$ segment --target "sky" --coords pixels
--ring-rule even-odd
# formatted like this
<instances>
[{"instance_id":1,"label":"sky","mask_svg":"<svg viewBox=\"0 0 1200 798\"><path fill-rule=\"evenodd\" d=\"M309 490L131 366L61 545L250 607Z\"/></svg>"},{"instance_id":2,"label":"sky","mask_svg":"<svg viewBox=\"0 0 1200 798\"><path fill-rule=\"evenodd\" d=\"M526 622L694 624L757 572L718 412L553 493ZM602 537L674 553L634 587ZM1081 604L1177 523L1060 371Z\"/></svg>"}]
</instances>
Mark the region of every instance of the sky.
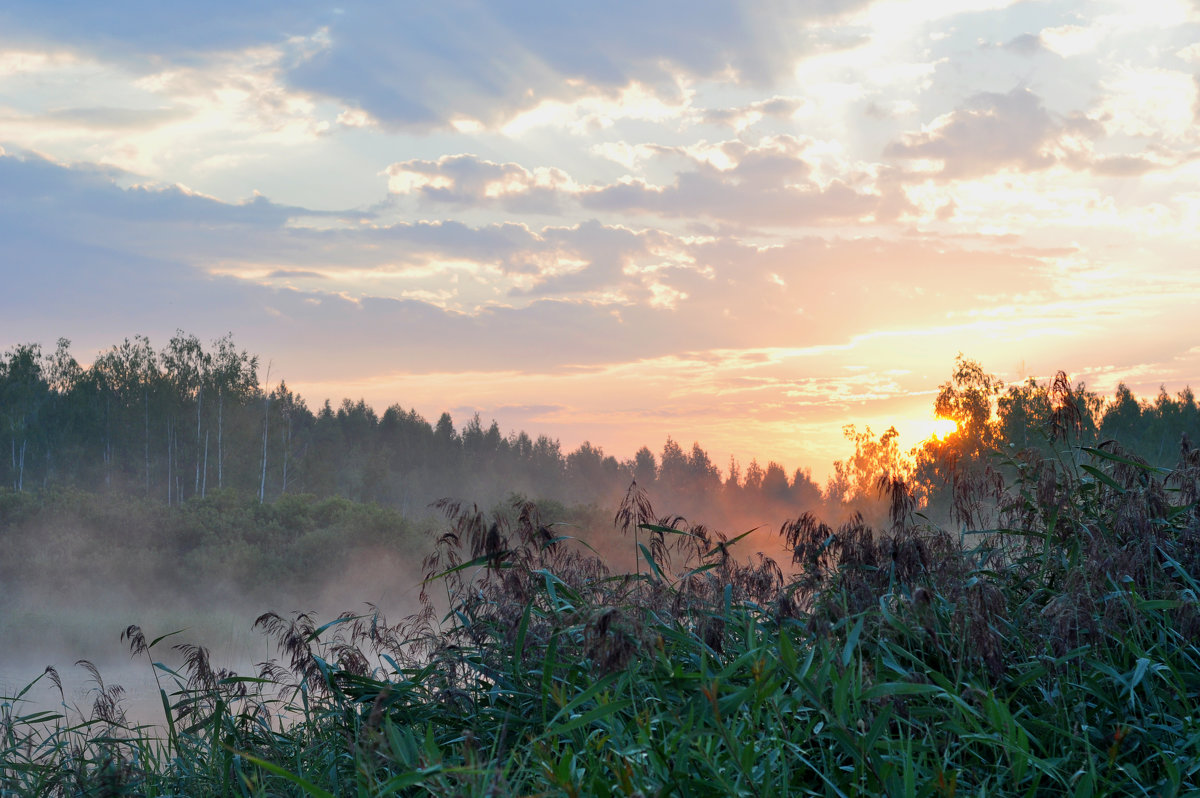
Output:
<instances>
[{"instance_id":1,"label":"sky","mask_svg":"<svg viewBox=\"0 0 1200 798\"><path fill-rule=\"evenodd\" d=\"M499 0L396 4L286 0L156 3L5 0L0 18L0 348L67 337L81 362L136 333L162 347L178 328L210 342L228 332L310 403L364 398L379 411L396 402L434 419L442 411L560 438L567 451L587 439L622 459L667 439L701 443L722 467L733 457L810 467L819 480L848 452L842 425L898 426L903 446L918 444L932 416L933 397L961 352L1010 383L1064 371L1107 394L1122 380L1142 395L1200 385L1200 0L1005 2L1001 0L810 0L806 2L576 3Z\"/></svg>"}]
</instances>

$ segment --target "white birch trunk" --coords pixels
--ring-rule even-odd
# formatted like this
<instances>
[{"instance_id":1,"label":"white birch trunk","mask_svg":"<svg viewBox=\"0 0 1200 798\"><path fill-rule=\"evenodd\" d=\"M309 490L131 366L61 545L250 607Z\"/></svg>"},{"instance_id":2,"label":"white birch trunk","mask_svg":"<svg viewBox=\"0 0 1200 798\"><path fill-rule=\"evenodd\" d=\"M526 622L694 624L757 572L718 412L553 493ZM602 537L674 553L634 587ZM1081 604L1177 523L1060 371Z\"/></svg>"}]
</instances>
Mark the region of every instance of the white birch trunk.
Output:
<instances>
[{"instance_id":1,"label":"white birch trunk","mask_svg":"<svg viewBox=\"0 0 1200 798\"><path fill-rule=\"evenodd\" d=\"M223 488L223 450L222 446L223 426L223 390L220 386L218 389L218 425L217 448L218 489Z\"/></svg>"},{"instance_id":2,"label":"white birch trunk","mask_svg":"<svg viewBox=\"0 0 1200 798\"><path fill-rule=\"evenodd\" d=\"M264 502L265 498L265 486L267 466L268 444L269 412L269 380L270 366L268 366L267 374L264 383L264 427L263 442L262 463L259 498L260 504Z\"/></svg>"}]
</instances>

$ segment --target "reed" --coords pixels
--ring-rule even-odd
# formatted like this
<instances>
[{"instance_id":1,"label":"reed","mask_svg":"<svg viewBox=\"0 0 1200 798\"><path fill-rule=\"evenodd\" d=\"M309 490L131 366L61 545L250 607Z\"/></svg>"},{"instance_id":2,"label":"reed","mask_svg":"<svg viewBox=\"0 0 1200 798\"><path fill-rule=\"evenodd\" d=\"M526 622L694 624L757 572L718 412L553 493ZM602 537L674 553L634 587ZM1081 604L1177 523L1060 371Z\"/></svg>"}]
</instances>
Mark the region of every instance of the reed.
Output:
<instances>
[{"instance_id":1,"label":"reed","mask_svg":"<svg viewBox=\"0 0 1200 798\"><path fill-rule=\"evenodd\" d=\"M1072 418L1057 418L1058 447L1049 458L1029 452L993 459L974 496L961 495L964 525L954 533L928 523L902 480L880 480L893 514L887 530L872 529L857 516L835 528L808 514L781 524L780 535L794 556L786 563L737 554L740 539L656 513L635 487L615 518L640 560L634 573L613 574L600 557L522 499L492 514L454 501L440 504L447 523L426 561L422 609L392 625L374 608L321 623L309 614L263 614L255 626L275 642L278 656L247 677L220 670L199 647L127 628L125 644L159 674L163 727L131 727L120 713L121 696L96 674L97 702L85 715L25 710L23 694L4 699L0 711L0 788L4 795L603 795L1185 795L1200 791L1200 508L1200 456L1185 439L1176 469L1152 467L1110 441L1094 448L1068 444ZM170 645L181 664L173 669L158 660Z\"/></svg>"}]
</instances>

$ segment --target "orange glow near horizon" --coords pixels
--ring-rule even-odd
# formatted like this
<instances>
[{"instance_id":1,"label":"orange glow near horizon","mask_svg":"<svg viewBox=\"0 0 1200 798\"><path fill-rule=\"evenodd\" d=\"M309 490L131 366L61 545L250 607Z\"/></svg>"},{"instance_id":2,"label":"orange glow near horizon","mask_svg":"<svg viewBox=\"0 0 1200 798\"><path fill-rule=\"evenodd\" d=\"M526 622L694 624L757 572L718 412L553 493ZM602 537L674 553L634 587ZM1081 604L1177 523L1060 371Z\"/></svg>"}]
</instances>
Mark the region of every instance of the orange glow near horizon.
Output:
<instances>
[{"instance_id":1,"label":"orange glow near horizon","mask_svg":"<svg viewBox=\"0 0 1200 798\"><path fill-rule=\"evenodd\" d=\"M958 423L951 419L938 417L928 421L927 432L921 440L943 440L958 430Z\"/></svg>"}]
</instances>

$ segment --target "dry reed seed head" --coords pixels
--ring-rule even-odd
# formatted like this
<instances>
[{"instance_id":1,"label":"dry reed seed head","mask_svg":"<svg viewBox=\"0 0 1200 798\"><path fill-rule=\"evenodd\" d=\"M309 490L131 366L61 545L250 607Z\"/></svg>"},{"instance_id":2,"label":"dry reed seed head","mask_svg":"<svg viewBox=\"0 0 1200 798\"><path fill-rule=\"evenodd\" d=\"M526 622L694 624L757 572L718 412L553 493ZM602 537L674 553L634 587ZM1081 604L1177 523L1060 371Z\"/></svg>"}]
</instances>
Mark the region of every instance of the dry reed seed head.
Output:
<instances>
[{"instance_id":1,"label":"dry reed seed head","mask_svg":"<svg viewBox=\"0 0 1200 798\"><path fill-rule=\"evenodd\" d=\"M265 679L277 683L282 682L289 674L286 668L273 660L257 663L257 670L258 678Z\"/></svg>"},{"instance_id":2,"label":"dry reed seed head","mask_svg":"<svg viewBox=\"0 0 1200 798\"><path fill-rule=\"evenodd\" d=\"M145 637L140 627L136 625L131 624L121 633L120 638L123 641L128 641L130 646L131 656L137 656L146 652L149 648Z\"/></svg>"},{"instance_id":3,"label":"dry reed seed head","mask_svg":"<svg viewBox=\"0 0 1200 798\"><path fill-rule=\"evenodd\" d=\"M507 553L507 538L502 534L499 523L494 521L489 527L485 538L482 551L477 553L476 556L483 555L487 557L489 566L496 567Z\"/></svg>"},{"instance_id":4,"label":"dry reed seed head","mask_svg":"<svg viewBox=\"0 0 1200 798\"><path fill-rule=\"evenodd\" d=\"M1058 504L1057 492L1058 486L1058 481L1054 465L1046 460L1039 465L1036 495L1037 502L1044 511L1048 511L1052 508L1057 508Z\"/></svg>"},{"instance_id":5,"label":"dry reed seed head","mask_svg":"<svg viewBox=\"0 0 1200 798\"><path fill-rule=\"evenodd\" d=\"M703 560L703 556L710 548L711 535L708 527L703 524L689 525L686 535L675 536L674 545L674 551L685 554L684 568L697 564Z\"/></svg>"},{"instance_id":6,"label":"dry reed seed head","mask_svg":"<svg viewBox=\"0 0 1200 798\"><path fill-rule=\"evenodd\" d=\"M97 720L112 726L127 726L128 722L122 704L125 693L124 689L119 685L110 685L106 687L102 683L98 683L93 702L91 716L93 720Z\"/></svg>"},{"instance_id":7,"label":"dry reed seed head","mask_svg":"<svg viewBox=\"0 0 1200 798\"><path fill-rule=\"evenodd\" d=\"M517 515L518 528L531 538L541 527L540 511L536 503L523 498L517 497L512 500L512 506Z\"/></svg>"},{"instance_id":8,"label":"dry reed seed head","mask_svg":"<svg viewBox=\"0 0 1200 798\"><path fill-rule=\"evenodd\" d=\"M623 670L629 663L645 646L646 629L627 614L611 607L594 614L584 625L585 639L584 654L602 674L608 674Z\"/></svg>"},{"instance_id":9,"label":"dry reed seed head","mask_svg":"<svg viewBox=\"0 0 1200 798\"><path fill-rule=\"evenodd\" d=\"M888 499L889 515L893 529L898 530L905 528L908 524L911 515L916 506L916 500L906 480L901 476L885 472L876 480L876 489L879 495Z\"/></svg>"},{"instance_id":10,"label":"dry reed seed head","mask_svg":"<svg viewBox=\"0 0 1200 798\"><path fill-rule=\"evenodd\" d=\"M1126 450L1114 441L1107 441L1107 450L1122 459L1111 464L1110 476L1125 490L1134 490L1147 487L1152 479L1150 475L1152 469L1146 459ZM1100 463L1101 468L1106 464ZM1105 447L1105 443L1100 446Z\"/></svg>"},{"instance_id":11,"label":"dry reed seed head","mask_svg":"<svg viewBox=\"0 0 1200 798\"><path fill-rule=\"evenodd\" d=\"M88 672L91 677L91 681L95 683L102 691L104 686L103 678L95 665L91 661L84 659L75 661L75 665L82 668Z\"/></svg>"},{"instance_id":12,"label":"dry reed seed head","mask_svg":"<svg viewBox=\"0 0 1200 798\"><path fill-rule=\"evenodd\" d=\"M360 676L366 676L370 671L370 663L364 654L355 646L343 643L334 645L332 649L335 655L335 660L340 668L349 673Z\"/></svg>"},{"instance_id":13,"label":"dry reed seed head","mask_svg":"<svg viewBox=\"0 0 1200 798\"><path fill-rule=\"evenodd\" d=\"M60 694L60 700L65 702L65 698L60 675L56 668L52 666L46 666L43 673L48 677L51 682Z\"/></svg>"},{"instance_id":14,"label":"dry reed seed head","mask_svg":"<svg viewBox=\"0 0 1200 798\"><path fill-rule=\"evenodd\" d=\"M699 630L701 638L706 646L716 653L720 654L724 652L724 642L726 621L722 615L711 614L706 616L701 620Z\"/></svg>"},{"instance_id":15,"label":"dry reed seed head","mask_svg":"<svg viewBox=\"0 0 1200 798\"><path fill-rule=\"evenodd\" d=\"M779 591L773 606L775 620L778 622L787 619L798 619L800 616L800 608L796 600L794 591L784 589Z\"/></svg>"},{"instance_id":16,"label":"dry reed seed head","mask_svg":"<svg viewBox=\"0 0 1200 798\"><path fill-rule=\"evenodd\" d=\"M996 622L1004 620L1004 595L993 585L981 580L968 589L968 638L970 642L970 650L983 662L993 679L999 678L1005 670L1003 655L1003 641L995 626Z\"/></svg>"},{"instance_id":17,"label":"dry reed seed head","mask_svg":"<svg viewBox=\"0 0 1200 798\"><path fill-rule=\"evenodd\" d=\"M856 512L853 517L839 528L833 542L838 555L838 565L843 567L864 568L877 568L881 562L880 553L875 541L875 534L872 528L866 524L861 514Z\"/></svg>"},{"instance_id":18,"label":"dry reed seed head","mask_svg":"<svg viewBox=\"0 0 1200 798\"><path fill-rule=\"evenodd\" d=\"M655 517L652 505L646 492L633 480L630 484L614 517L614 526L627 535L632 531L635 532L643 524L652 522Z\"/></svg>"},{"instance_id":19,"label":"dry reed seed head","mask_svg":"<svg viewBox=\"0 0 1200 798\"><path fill-rule=\"evenodd\" d=\"M1075 393L1065 372L1060 370L1056 375L1050 390L1051 404L1050 433L1052 442L1061 439L1066 440L1069 434L1074 434L1078 437L1081 428L1082 416Z\"/></svg>"},{"instance_id":20,"label":"dry reed seed head","mask_svg":"<svg viewBox=\"0 0 1200 798\"><path fill-rule=\"evenodd\" d=\"M1040 615L1047 623L1043 636L1050 646L1052 653L1056 656L1060 656L1077 647L1086 639L1092 639L1096 631L1096 626L1093 620L1096 610L1094 603L1086 592L1077 589L1056 595L1041 611Z\"/></svg>"},{"instance_id":21,"label":"dry reed seed head","mask_svg":"<svg viewBox=\"0 0 1200 798\"><path fill-rule=\"evenodd\" d=\"M1179 461L1166 481L1170 485L1177 489L1179 493L1179 502L1184 505L1194 505L1191 512L1195 516L1200 517L1200 463L1200 449L1194 448L1186 432L1181 435L1180 449L1181 453Z\"/></svg>"},{"instance_id":22,"label":"dry reed seed head","mask_svg":"<svg viewBox=\"0 0 1200 798\"><path fill-rule=\"evenodd\" d=\"M910 535L894 536L881 541L881 545L886 546L892 563L892 568L897 578L904 582L909 582L926 571L930 562L928 547L923 539Z\"/></svg>"},{"instance_id":23,"label":"dry reed seed head","mask_svg":"<svg viewBox=\"0 0 1200 798\"><path fill-rule=\"evenodd\" d=\"M209 651L202 646L186 643L174 645L173 649L181 653L184 657L182 668L188 677L187 684L190 689L197 689L205 691L211 691L215 688L217 679L211 667Z\"/></svg>"}]
</instances>

